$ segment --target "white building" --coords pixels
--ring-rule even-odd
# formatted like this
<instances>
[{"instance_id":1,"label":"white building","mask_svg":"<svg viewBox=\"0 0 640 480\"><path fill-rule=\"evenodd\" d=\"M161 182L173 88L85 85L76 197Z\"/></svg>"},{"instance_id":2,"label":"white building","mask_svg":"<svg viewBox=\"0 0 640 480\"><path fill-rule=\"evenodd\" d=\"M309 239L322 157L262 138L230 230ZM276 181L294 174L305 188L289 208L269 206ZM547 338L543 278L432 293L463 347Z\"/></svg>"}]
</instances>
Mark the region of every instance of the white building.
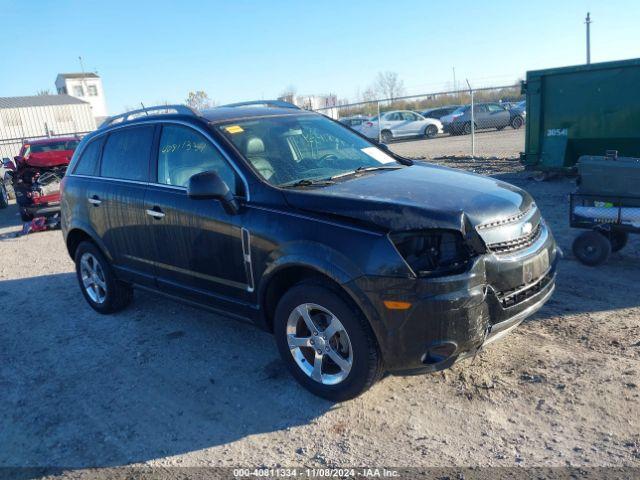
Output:
<instances>
[{"instance_id":1,"label":"white building","mask_svg":"<svg viewBox=\"0 0 640 480\"><path fill-rule=\"evenodd\" d=\"M98 125L108 116L105 96L101 78L96 73L62 73L57 75L55 83L58 94L67 94L87 102L90 104L93 115Z\"/></svg>"},{"instance_id":2,"label":"white building","mask_svg":"<svg viewBox=\"0 0 640 480\"><path fill-rule=\"evenodd\" d=\"M337 96L332 94L328 95L288 95L280 97L279 100L285 101L292 103L301 108L309 110L315 110L324 108L337 106Z\"/></svg>"},{"instance_id":3,"label":"white building","mask_svg":"<svg viewBox=\"0 0 640 480\"><path fill-rule=\"evenodd\" d=\"M17 155L23 140L54 136L59 136L75 134L83 134L95 130L96 122L90 104L86 102L66 94L59 95L46 95L19 97L0 97L0 157L12 157Z\"/></svg>"}]
</instances>

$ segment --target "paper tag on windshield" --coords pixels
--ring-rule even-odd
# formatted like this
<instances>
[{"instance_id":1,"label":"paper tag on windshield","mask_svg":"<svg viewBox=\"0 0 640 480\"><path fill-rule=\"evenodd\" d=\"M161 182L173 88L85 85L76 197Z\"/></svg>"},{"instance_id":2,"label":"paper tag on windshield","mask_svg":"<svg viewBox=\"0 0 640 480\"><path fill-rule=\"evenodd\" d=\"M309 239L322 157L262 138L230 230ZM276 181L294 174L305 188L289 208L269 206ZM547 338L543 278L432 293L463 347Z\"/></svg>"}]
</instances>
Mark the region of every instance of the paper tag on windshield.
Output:
<instances>
[{"instance_id":1,"label":"paper tag on windshield","mask_svg":"<svg viewBox=\"0 0 640 480\"><path fill-rule=\"evenodd\" d=\"M229 133L233 134L240 133L244 131L243 128L238 125L231 125L233 126L229 126L225 127L225 130Z\"/></svg>"},{"instance_id":2,"label":"paper tag on windshield","mask_svg":"<svg viewBox=\"0 0 640 480\"><path fill-rule=\"evenodd\" d=\"M361 151L371 157L383 164L396 162L392 157L391 157L382 151L375 147L368 147L361 149Z\"/></svg>"}]
</instances>

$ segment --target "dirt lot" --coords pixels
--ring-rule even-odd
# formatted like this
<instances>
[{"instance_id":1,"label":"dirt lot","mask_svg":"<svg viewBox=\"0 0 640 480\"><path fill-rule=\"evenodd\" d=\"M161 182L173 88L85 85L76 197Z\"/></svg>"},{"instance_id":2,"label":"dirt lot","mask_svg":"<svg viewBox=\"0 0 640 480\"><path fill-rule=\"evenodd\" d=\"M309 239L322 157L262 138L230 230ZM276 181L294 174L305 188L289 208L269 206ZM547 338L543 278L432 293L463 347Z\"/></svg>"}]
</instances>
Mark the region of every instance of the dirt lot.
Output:
<instances>
[{"instance_id":1,"label":"dirt lot","mask_svg":"<svg viewBox=\"0 0 640 480\"><path fill-rule=\"evenodd\" d=\"M393 150L404 156L430 159L448 157L471 156L471 135L452 136L448 135L443 135L432 139L420 140L412 139L404 141L397 141L392 143ZM517 130L508 127L502 131L490 130L480 130L475 136L476 157L518 158L520 152L524 150L525 138L525 128Z\"/></svg>"},{"instance_id":2,"label":"dirt lot","mask_svg":"<svg viewBox=\"0 0 640 480\"><path fill-rule=\"evenodd\" d=\"M15 206L0 212L0 301L0 466L63 466L73 468L138 464L161 466L476 466L640 466L640 241L636 239L601 268L585 268L572 258L570 247L574 233L567 228L566 195L573 187L569 180L534 183L513 160L475 161L456 160L453 165L506 179L532 192L567 256L561 262L556 295L541 311L504 340L489 347L473 361L468 360L443 373L412 377L387 377L362 397L338 406L314 397L296 385L282 367L272 337L252 327L138 291L131 308L115 316L98 316L83 301L59 231L12 237L19 228ZM406 141L393 147L404 154L418 146Z\"/></svg>"}]
</instances>

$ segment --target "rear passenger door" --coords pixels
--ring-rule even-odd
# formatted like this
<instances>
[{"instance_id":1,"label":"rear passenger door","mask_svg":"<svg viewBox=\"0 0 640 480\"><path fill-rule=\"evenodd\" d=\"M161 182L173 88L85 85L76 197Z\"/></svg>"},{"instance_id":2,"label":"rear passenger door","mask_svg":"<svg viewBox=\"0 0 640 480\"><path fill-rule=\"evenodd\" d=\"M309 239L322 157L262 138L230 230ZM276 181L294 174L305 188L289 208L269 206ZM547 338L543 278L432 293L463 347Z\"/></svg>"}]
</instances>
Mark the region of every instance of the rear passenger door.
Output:
<instances>
[{"instance_id":1,"label":"rear passenger door","mask_svg":"<svg viewBox=\"0 0 640 480\"><path fill-rule=\"evenodd\" d=\"M488 109L486 104L478 104L480 105L475 105L474 110L474 121L478 129L489 128L490 126Z\"/></svg>"},{"instance_id":2,"label":"rear passenger door","mask_svg":"<svg viewBox=\"0 0 640 480\"><path fill-rule=\"evenodd\" d=\"M488 112L488 126L492 128L501 128L507 126L510 122L510 113L502 106L498 104L487 104Z\"/></svg>"},{"instance_id":3,"label":"rear passenger door","mask_svg":"<svg viewBox=\"0 0 640 480\"><path fill-rule=\"evenodd\" d=\"M240 183L234 170L214 144L201 132L187 125L165 123L160 134L158 149L152 180L145 200L146 224L153 242L158 287L168 293L188 298L227 311L239 313L238 304L244 301L253 287L250 272L245 264L242 244L241 214L236 215L228 214L218 200L196 200L188 197L186 187L191 176L204 171L215 171L222 178L232 191L236 191Z\"/></svg>"},{"instance_id":4,"label":"rear passenger door","mask_svg":"<svg viewBox=\"0 0 640 480\"><path fill-rule=\"evenodd\" d=\"M119 278L149 286L154 285L154 270L150 255L150 240L146 227L144 209L144 198L149 178L149 168L155 129L154 125L138 125L115 129L105 137L99 169L99 176L91 181L87 188L87 200L89 204L92 227L101 238L112 257L113 266Z\"/></svg>"},{"instance_id":5,"label":"rear passenger door","mask_svg":"<svg viewBox=\"0 0 640 480\"><path fill-rule=\"evenodd\" d=\"M401 116L399 112L391 112L383 116L382 130L386 129L391 131L394 137L399 137L407 134L402 128L404 121Z\"/></svg>"}]
</instances>

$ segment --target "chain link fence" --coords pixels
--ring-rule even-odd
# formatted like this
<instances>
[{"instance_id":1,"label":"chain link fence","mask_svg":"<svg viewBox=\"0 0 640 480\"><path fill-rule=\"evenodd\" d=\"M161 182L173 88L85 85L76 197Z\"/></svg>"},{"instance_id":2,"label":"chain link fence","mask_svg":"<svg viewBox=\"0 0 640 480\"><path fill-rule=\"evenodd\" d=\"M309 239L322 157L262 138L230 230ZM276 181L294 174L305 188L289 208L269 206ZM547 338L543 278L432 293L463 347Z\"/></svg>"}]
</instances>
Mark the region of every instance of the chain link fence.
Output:
<instances>
[{"instance_id":1,"label":"chain link fence","mask_svg":"<svg viewBox=\"0 0 640 480\"><path fill-rule=\"evenodd\" d=\"M484 158L517 159L524 148L524 127L526 120L526 104L520 85L502 86L431 93L347 104L315 110L337 120L368 137L389 144L394 151L408 157L429 159L462 157L471 158Z\"/></svg>"}]
</instances>

